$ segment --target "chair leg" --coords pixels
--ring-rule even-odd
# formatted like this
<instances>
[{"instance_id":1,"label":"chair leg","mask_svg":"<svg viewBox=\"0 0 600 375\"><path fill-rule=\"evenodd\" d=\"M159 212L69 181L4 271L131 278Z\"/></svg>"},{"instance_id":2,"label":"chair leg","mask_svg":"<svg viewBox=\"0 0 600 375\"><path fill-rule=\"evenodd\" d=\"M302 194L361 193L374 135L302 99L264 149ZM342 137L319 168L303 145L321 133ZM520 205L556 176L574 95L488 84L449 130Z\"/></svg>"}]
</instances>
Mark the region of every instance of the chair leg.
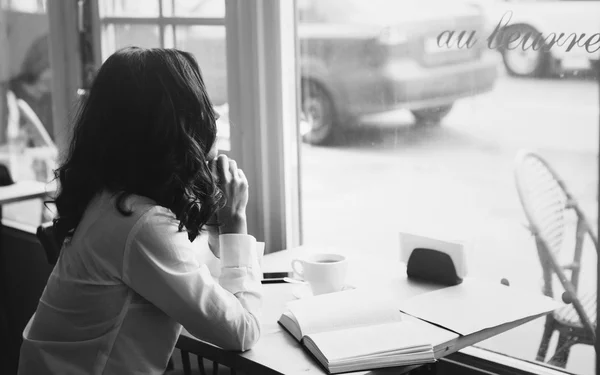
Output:
<instances>
[{"instance_id":1,"label":"chair leg","mask_svg":"<svg viewBox=\"0 0 600 375\"><path fill-rule=\"evenodd\" d=\"M202 357L201 356L197 356L198 367L200 372L200 375L207 375L206 371L204 367L204 361Z\"/></svg>"},{"instance_id":2,"label":"chair leg","mask_svg":"<svg viewBox=\"0 0 600 375\"><path fill-rule=\"evenodd\" d=\"M218 362L213 361L213 375L218 375L219 370L219 366Z\"/></svg>"},{"instance_id":3,"label":"chair leg","mask_svg":"<svg viewBox=\"0 0 600 375\"><path fill-rule=\"evenodd\" d=\"M547 316L542 337L536 358L537 361L544 362L547 354L548 348L554 329L552 317Z\"/></svg>"},{"instance_id":4,"label":"chair leg","mask_svg":"<svg viewBox=\"0 0 600 375\"><path fill-rule=\"evenodd\" d=\"M577 342L577 340L568 335L560 333L557 344L555 353L552 357L548 363L551 365L563 368L567 367L566 366L571 347Z\"/></svg>"},{"instance_id":5,"label":"chair leg","mask_svg":"<svg viewBox=\"0 0 600 375\"><path fill-rule=\"evenodd\" d=\"M185 375L191 375L191 365L190 360L189 353L186 351L181 350L181 356L183 368L183 371Z\"/></svg>"}]
</instances>

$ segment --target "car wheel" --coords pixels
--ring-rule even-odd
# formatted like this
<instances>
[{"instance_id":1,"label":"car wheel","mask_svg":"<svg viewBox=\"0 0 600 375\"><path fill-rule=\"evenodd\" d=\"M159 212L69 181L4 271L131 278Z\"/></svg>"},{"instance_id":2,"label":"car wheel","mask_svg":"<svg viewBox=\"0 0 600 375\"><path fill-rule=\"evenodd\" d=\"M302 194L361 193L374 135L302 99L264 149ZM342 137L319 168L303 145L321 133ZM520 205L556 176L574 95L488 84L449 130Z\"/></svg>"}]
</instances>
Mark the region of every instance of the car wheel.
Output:
<instances>
[{"instance_id":1,"label":"car wheel","mask_svg":"<svg viewBox=\"0 0 600 375\"><path fill-rule=\"evenodd\" d=\"M453 106L453 103L450 104L436 107L419 109L411 110L411 111L417 122L417 124L440 124L442 119L449 114Z\"/></svg>"},{"instance_id":2,"label":"car wheel","mask_svg":"<svg viewBox=\"0 0 600 375\"><path fill-rule=\"evenodd\" d=\"M334 128L336 123L336 116L335 107L330 95L321 85L313 81L305 80L302 85L302 106L300 124L300 132L303 142L315 145L321 145L329 143L333 137Z\"/></svg>"},{"instance_id":3,"label":"car wheel","mask_svg":"<svg viewBox=\"0 0 600 375\"><path fill-rule=\"evenodd\" d=\"M542 45L536 51L532 47L523 49L521 41L515 49L508 49L501 41L501 51L504 64L509 74L518 77L541 77L546 74L550 56ZM508 40L509 35L516 33L520 33L520 35L525 35L529 33L531 36L528 43L532 43L530 39L539 33L533 27L526 25L516 25L508 28L504 34Z\"/></svg>"}]
</instances>

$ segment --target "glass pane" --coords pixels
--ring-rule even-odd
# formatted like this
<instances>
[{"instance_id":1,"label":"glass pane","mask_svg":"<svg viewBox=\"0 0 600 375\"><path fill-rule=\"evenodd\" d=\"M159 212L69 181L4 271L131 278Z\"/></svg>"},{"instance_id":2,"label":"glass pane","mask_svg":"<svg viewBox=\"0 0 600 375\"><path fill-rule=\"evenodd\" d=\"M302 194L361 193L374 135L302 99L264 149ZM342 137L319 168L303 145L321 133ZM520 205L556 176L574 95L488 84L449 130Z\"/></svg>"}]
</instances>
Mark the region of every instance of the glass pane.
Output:
<instances>
[{"instance_id":1,"label":"glass pane","mask_svg":"<svg viewBox=\"0 0 600 375\"><path fill-rule=\"evenodd\" d=\"M302 228L304 245L343 247L378 256L399 251L399 232L414 232L447 239L464 240L469 246L469 276L499 281L506 277L512 286L542 293L544 269L533 237L525 228L526 219L517 192L514 173L516 153L522 149L535 149L560 175L582 209L595 233L598 219L598 85L590 64L600 56L592 38L588 50L577 45L568 53L562 45L550 46L552 38L537 38L548 43L542 48L498 48L499 39L488 39L509 7L514 17L538 26L545 19L544 29L522 26L505 29L505 39L519 31L521 37L509 46L523 42L523 34L547 36L552 33L585 35L579 45L598 33L600 1L572 2L557 1L513 2L477 1L478 6L466 5L461 1L327 0L298 0L299 25L300 107L301 166ZM478 345L483 348L528 361L535 361L544 332L544 317ZM593 374L595 361L593 345L574 345L564 365L570 373ZM596 252L589 238L584 244L578 292L596 291ZM563 264L573 262L575 217L567 211L559 224L564 230L560 259ZM550 340L545 362L557 351L557 333ZM554 296L559 299L565 289L554 275ZM461 32L466 31L459 48L455 44ZM444 44L449 34L445 30L455 31L449 44ZM588 303L595 309L595 296ZM475 37L465 46L472 31Z\"/></svg>"},{"instance_id":2,"label":"glass pane","mask_svg":"<svg viewBox=\"0 0 600 375\"><path fill-rule=\"evenodd\" d=\"M159 0L102 0L99 5L100 17L159 17Z\"/></svg>"},{"instance_id":3,"label":"glass pane","mask_svg":"<svg viewBox=\"0 0 600 375\"><path fill-rule=\"evenodd\" d=\"M42 14L46 12L46 0L21 0L17 1L13 0L2 0L1 2L3 7L14 11L18 11L26 13L40 13Z\"/></svg>"},{"instance_id":4,"label":"glass pane","mask_svg":"<svg viewBox=\"0 0 600 375\"><path fill-rule=\"evenodd\" d=\"M140 25L118 24L108 24L103 27L102 34L102 52L103 60L105 59L118 49L128 46L136 46L148 48L156 47L160 47L159 27L154 25Z\"/></svg>"},{"instance_id":5,"label":"glass pane","mask_svg":"<svg viewBox=\"0 0 600 375\"><path fill-rule=\"evenodd\" d=\"M0 165L7 168L10 177L0 169L0 185L7 185L10 181L35 180L46 182L52 179L56 161L57 151L54 142L54 134L52 112L52 72L50 62L48 33L49 27L44 2L29 2L31 6L14 8L10 7L0 7L0 48L3 52L0 56ZM42 215L47 215L40 199L3 206L3 214L5 218L36 226L41 223Z\"/></svg>"},{"instance_id":6,"label":"glass pane","mask_svg":"<svg viewBox=\"0 0 600 375\"><path fill-rule=\"evenodd\" d=\"M220 26L177 26L175 32L176 48L187 51L193 54L198 62L211 99L220 117L218 121L218 127L219 149L225 150L229 150L229 127L227 97L227 84L225 34L225 28Z\"/></svg>"},{"instance_id":7,"label":"glass pane","mask_svg":"<svg viewBox=\"0 0 600 375\"><path fill-rule=\"evenodd\" d=\"M165 16L186 17L218 18L225 18L225 0L163 0L163 13Z\"/></svg>"}]
</instances>

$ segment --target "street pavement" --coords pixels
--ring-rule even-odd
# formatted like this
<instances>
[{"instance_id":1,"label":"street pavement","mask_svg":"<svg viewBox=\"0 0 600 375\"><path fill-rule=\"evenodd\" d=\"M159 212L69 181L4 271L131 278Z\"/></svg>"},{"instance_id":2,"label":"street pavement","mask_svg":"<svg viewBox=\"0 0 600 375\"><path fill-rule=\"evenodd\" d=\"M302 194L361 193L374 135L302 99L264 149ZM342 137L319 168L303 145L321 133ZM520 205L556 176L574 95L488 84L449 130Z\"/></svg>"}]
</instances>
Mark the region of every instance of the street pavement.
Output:
<instances>
[{"instance_id":1,"label":"street pavement","mask_svg":"<svg viewBox=\"0 0 600 375\"><path fill-rule=\"evenodd\" d=\"M469 249L469 276L488 278L499 281L506 277L512 286L539 291L542 285L540 265L533 240L524 227L525 219L518 198L513 175L514 157L520 148L535 150L545 157L563 178L592 223L597 228L599 117L598 83L591 77L566 76L562 78L534 79L516 79L502 74L492 92L457 102L453 110L440 126L416 126L409 112L398 111L366 117L356 126L344 133L339 144L327 147L301 145L301 201L303 238L306 245L352 247L373 255L398 250L400 230L465 241ZM518 329L482 343L482 347L528 360L535 360L544 321L540 319ZM576 345L572 350L567 369L578 374L594 374L594 352L591 346ZM588 245L584 255L582 288L596 287L596 256Z\"/></svg>"}]
</instances>

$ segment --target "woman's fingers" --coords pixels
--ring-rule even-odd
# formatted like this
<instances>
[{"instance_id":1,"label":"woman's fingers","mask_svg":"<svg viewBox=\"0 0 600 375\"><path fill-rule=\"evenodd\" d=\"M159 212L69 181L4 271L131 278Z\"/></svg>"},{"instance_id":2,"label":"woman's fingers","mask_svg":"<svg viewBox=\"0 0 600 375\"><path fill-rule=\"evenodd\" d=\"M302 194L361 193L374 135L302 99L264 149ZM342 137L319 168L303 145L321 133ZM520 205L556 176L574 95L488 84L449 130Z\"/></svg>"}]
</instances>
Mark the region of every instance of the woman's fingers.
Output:
<instances>
[{"instance_id":1,"label":"woman's fingers","mask_svg":"<svg viewBox=\"0 0 600 375\"><path fill-rule=\"evenodd\" d=\"M232 177L229 166L230 165L230 161L226 155L219 155L216 162L217 166L217 170L220 184L228 183L231 181Z\"/></svg>"},{"instance_id":2,"label":"woman's fingers","mask_svg":"<svg viewBox=\"0 0 600 375\"><path fill-rule=\"evenodd\" d=\"M239 177L237 165L236 161L232 159L229 159L229 172L230 172L233 179L238 179Z\"/></svg>"},{"instance_id":3,"label":"woman's fingers","mask_svg":"<svg viewBox=\"0 0 600 375\"><path fill-rule=\"evenodd\" d=\"M247 188L248 186L248 181L242 169L237 168L239 169L237 170L240 181L240 182L243 186Z\"/></svg>"},{"instance_id":4,"label":"woman's fingers","mask_svg":"<svg viewBox=\"0 0 600 375\"><path fill-rule=\"evenodd\" d=\"M215 159L214 166L217 172L219 186L223 193L226 203L217 213L221 225L220 229L221 233L246 233L247 231L245 220L245 213L248 200L248 184L247 179L243 171L239 169L235 160L230 159L224 155L220 155Z\"/></svg>"},{"instance_id":5,"label":"woman's fingers","mask_svg":"<svg viewBox=\"0 0 600 375\"><path fill-rule=\"evenodd\" d=\"M230 159L225 155L220 155L214 159L212 163L211 168L213 172L218 179L219 185L223 188L227 185L231 184L232 180L236 182L247 187L248 183L247 179L244 173L238 166L236 160Z\"/></svg>"}]
</instances>

